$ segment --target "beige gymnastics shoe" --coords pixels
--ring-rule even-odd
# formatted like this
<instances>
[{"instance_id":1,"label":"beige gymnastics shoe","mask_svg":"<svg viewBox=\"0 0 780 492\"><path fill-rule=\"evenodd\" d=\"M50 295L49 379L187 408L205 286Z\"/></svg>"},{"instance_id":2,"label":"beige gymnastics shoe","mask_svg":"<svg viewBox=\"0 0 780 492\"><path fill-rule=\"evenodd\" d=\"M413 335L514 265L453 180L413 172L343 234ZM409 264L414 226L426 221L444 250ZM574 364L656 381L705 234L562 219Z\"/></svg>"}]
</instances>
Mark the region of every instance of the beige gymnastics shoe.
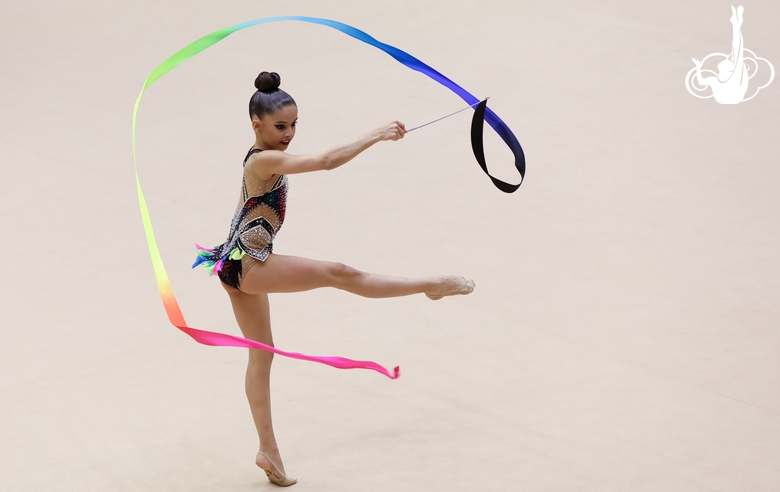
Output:
<instances>
[{"instance_id":1,"label":"beige gymnastics shoe","mask_svg":"<svg viewBox=\"0 0 780 492\"><path fill-rule=\"evenodd\" d=\"M285 476L281 476L277 475L278 468L268 456L259 450L256 459L256 465L265 471L266 474L269 481L277 485L285 487L297 483L297 479L292 478ZM265 463L261 462L265 459Z\"/></svg>"},{"instance_id":2,"label":"beige gymnastics shoe","mask_svg":"<svg viewBox=\"0 0 780 492\"><path fill-rule=\"evenodd\" d=\"M444 292L440 294L430 294L426 293L426 296L433 300L438 300L445 296L458 295L465 295L469 294L474 290L475 284L472 279L461 276L462 282L457 288L457 291L454 287L452 290Z\"/></svg>"}]
</instances>

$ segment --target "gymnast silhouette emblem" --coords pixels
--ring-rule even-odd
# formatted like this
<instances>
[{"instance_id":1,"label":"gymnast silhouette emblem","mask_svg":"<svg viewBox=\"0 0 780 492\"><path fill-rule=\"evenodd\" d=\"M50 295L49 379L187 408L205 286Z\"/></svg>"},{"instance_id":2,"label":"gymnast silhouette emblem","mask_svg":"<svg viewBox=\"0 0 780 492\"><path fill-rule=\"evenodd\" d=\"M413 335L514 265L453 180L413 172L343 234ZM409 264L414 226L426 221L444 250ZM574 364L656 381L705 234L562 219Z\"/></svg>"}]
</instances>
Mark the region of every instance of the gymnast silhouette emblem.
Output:
<instances>
[{"instance_id":1,"label":"gymnast silhouette emblem","mask_svg":"<svg viewBox=\"0 0 780 492\"><path fill-rule=\"evenodd\" d=\"M768 60L757 56L754 52L744 47L743 38L741 31L744 10L741 5L736 9L732 6L732 15L730 19L732 26L732 52L728 55L717 53L708 54L702 61L692 59L696 66L687 73L685 81L686 87L691 94L699 98L708 98L713 97L719 104L737 104L751 99L756 96L761 89L769 85L774 77L774 68ZM750 81L759 71L759 60L765 62L768 67L768 80L762 85L758 86L758 78L754 83L755 90L747 97ZM718 72L702 68L706 61L712 57L714 61L721 60L717 65ZM713 76L703 76L703 74L712 74Z\"/></svg>"}]
</instances>

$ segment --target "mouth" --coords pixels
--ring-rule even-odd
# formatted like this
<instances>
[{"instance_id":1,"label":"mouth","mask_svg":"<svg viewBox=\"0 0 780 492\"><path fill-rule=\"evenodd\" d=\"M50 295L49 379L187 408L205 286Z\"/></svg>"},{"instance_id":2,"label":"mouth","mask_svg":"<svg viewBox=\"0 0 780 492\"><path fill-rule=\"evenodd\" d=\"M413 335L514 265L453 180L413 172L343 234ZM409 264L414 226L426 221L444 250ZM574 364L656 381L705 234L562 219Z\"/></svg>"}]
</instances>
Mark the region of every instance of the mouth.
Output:
<instances>
[{"instance_id":1,"label":"mouth","mask_svg":"<svg viewBox=\"0 0 780 492\"><path fill-rule=\"evenodd\" d=\"M291 140L286 140L288 141L281 141L280 144L286 147L287 146L289 145L290 141Z\"/></svg>"}]
</instances>

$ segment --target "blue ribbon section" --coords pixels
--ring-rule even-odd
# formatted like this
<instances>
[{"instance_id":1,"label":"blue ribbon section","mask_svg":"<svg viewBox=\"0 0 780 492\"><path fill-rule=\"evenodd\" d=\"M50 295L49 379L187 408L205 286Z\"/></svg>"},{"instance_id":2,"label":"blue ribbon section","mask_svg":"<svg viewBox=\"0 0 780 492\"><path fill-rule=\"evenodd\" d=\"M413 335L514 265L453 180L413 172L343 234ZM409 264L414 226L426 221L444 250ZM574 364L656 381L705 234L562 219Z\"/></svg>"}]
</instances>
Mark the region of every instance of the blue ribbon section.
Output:
<instances>
[{"instance_id":1,"label":"blue ribbon section","mask_svg":"<svg viewBox=\"0 0 780 492\"><path fill-rule=\"evenodd\" d=\"M523 150L517 138L508 126L491 109L486 107L486 101L481 101L476 109L472 120L471 142L474 154L480 166L498 189L507 193L511 193L517 190L522 183L525 173L525 159ZM459 96L469 105L476 105L480 100L456 83L431 67L413 56L397 48L377 40L365 32L343 23L327 19L302 16L280 16L254 20L234 26L235 31L263 23L292 20L328 26L356 39L379 49L410 69L421 72L449 89ZM482 132L483 122L487 122L511 150L515 158L515 166L521 177L519 184L510 184L493 177L488 172L484 157L483 138Z\"/></svg>"}]
</instances>

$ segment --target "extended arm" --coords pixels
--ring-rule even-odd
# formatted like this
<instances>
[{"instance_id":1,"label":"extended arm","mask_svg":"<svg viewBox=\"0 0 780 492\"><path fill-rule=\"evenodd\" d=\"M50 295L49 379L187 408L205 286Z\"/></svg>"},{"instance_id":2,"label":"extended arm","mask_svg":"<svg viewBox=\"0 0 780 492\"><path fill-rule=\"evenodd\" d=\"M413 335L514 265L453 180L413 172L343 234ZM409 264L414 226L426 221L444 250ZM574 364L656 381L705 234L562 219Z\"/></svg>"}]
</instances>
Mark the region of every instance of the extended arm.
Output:
<instances>
[{"instance_id":1,"label":"extended arm","mask_svg":"<svg viewBox=\"0 0 780 492\"><path fill-rule=\"evenodd\" d=\"M351 142L334 147L320 154L304 155L291 155L281 151L271 150L258 154L253 165L256 174L263 179L275 174L292 174L334 169L348 162L368 148L381 141L391 140L395 141L404 137L406 131L403 123L396 121L377 129Z\"/></svg>"}]
</instances>

